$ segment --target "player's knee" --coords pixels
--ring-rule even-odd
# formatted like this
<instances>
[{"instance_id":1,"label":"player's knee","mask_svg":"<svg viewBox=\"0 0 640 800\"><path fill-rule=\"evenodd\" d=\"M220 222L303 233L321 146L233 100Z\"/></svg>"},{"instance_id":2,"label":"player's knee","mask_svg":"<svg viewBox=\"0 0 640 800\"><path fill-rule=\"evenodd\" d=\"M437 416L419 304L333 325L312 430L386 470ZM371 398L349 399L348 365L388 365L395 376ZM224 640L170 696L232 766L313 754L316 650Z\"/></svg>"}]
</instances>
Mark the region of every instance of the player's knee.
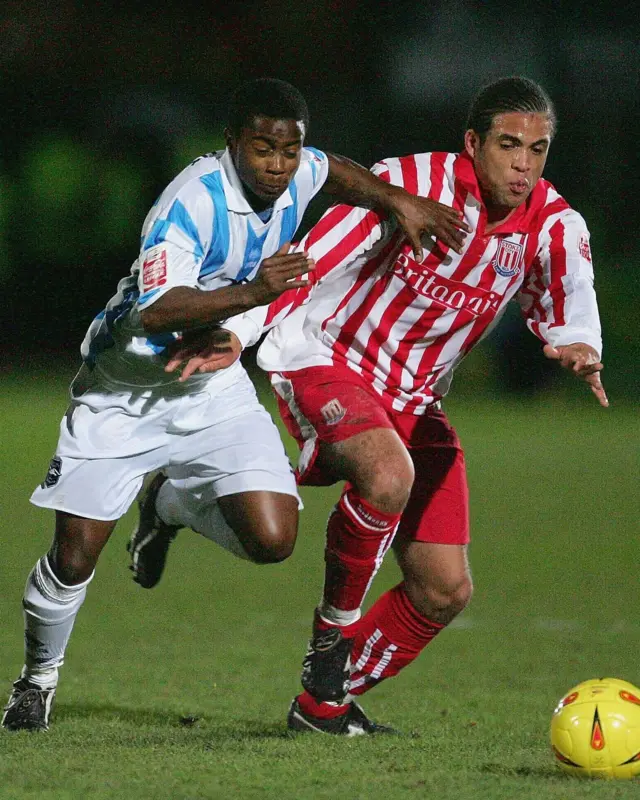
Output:
<instances>
[{"instance_id":1,"label":"player's knee","mask_svg":"<svg viewBox=\"0 0 640 800\"><path fill-rule=\"evenodd\" d=\"M52 571L56 578L63 584L67 586L73 586L88 580L95 568L95 560L91 557L82 549L77 547L72 549L67 548L63 554L58 553L53 556L49 554L49 563Z\"/></svg>"},{"instance_id":2,"label":"player's knee","mask_svg":"<svg viewBox=\"0 0 640 800\"><path fill-rule=\"evenodd\" d=\"M454 616L460 613L470 602L473 592L473 584L470 575L464 574L456 586L452 588L447 596L448 608L452 611Z\"/></svg>"},{"instance_id":3,"label":"player's knee","mask_svg":"<svg viewBox=\"0 0 640 800\"><path fill-rule=\"evenodd\" d=\"M279 525L263 526L259 532L244 543L244 547L251 560L258 564L269 564L282 562L292 554L296 542L297 527Z\"/></svg>"},{"instance_id":4,"label":"player's knee","mask_svg":"<svg viewBox=\"0 0 640 800\"><path fill-rule=\"evenodd\" d=\"M436 586L426 586L426 598L430 605L438 611L449 615L452 617L460 613L470 601L473 589L471 578L468 573L464 573L452 579Z\"/></svg>"},{"instance_id":5,"label":"player's knee","mask_svg":"<svg viewBox=\"0 0 640 800\"><path fill-rule=\"evenodd\" d=\"M381 459L374 470L368 476L364 490L365 497L374 507L386 512L394 514L402 513L408 502L415 476L413 464L408 457L404 459L393 459L389 461Z\"/></svg>"},{"instance_id":6,"label":"player's knee","mask_svg":"<svg viewBox=\"0 0 640 800\"><path fill-rule=\"evenodd\" d=\"M407 591L411 600L418 611L428 618L445 623L449 622L467 606L472 596L473 586L471 576L465 572L456 576L451 576L447 579L435 583L428 580L407 582Z\"/></svg>"}]
</instances>

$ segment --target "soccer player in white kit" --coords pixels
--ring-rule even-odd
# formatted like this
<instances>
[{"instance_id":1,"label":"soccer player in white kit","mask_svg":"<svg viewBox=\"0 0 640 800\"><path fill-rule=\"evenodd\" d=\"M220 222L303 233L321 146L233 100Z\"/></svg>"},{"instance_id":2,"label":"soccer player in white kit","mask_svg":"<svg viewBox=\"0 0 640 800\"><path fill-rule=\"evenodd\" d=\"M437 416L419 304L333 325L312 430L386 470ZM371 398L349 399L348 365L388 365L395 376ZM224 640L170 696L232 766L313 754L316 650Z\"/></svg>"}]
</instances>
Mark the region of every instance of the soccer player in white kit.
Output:
<instances>
[{"instance_id":1,"label":"soccer player in white kit","mask_svg":"<svg viewBox=\"0 0 640 800\"><path fill-rule=\"evenodd\" d=\"M419 251L422 232L436 233L455 248L462 245L460 213L389 186L352 161L303 146L309 118L305 100L292 85L268 78L248 83L235 94L226 131L227 150L197 159L174 179L156 201L143 224L140 255L104 311L92 322L81 348L83 365L72 384L70 405L61 423L58 445L44 481L32 494L32 503L57 512L53 545L30 572L24 594L26 662L11 694L1 723L8 729L46 730L67 642L100 553L120 517L129 509L147 473L164 470L151 484L141 506L141 519L132 543L136 580L149 587L159 579L157 542L164 550L179 527L190 527L241 556L263 563L280 561L291 552L297 531L298 497L294 477L275 425L258 401L251 382L240 363L217 375L197 375L183 383L165 371L167 349L179 332L218 325L225 318L271 301L291 286L304 287L308 281L296 278L314 266L304 253L288 254L289 244L311 199L322 189L352 203L370 203L396 215Z\"/></svg>"},{"instance_id":2,"label":"soccer player in white kit","mask_svg":"<svg viewBox=\"0 0 640 800\"><path fill-rule=\"evenodd\" d=\"M375 211L340 205L329 210L299 246L315 260L310 286L284 294L266 309L255 309L225 325L239 337L232 340L231 351L257 340L265 327L274 326L258 351L258 364L270 372L284 421L301 448L298 482L314 485L346 481L344 492L328 519L324 594L313 621L313 635L302 667L303 692L293 700L288 717L289 728L350 736L388 731L370 720L354 699L405 668L467 606L472 589L466 551L469 538L468 493L463 450L440 405L460 361L498 322L510 299L519 301L530 329L542 340L545 354L587 382L602 407L608 403L600 378L602 345L587 227L584 220L542 175L555 126L554 107L541 86L514 76L484 87L471 106L463 153L426 153L384 160L373 168L384 179L462 210L472 231L460 253L430 241L425 258L415 259L403 234ZM376 571L392 543L404 578L360 617L361 604ZM188 360L184 373L223 366L231 356L220 354L210 361L206 347L199 355L179 350L170 366Z\"/></svg>"}]
</instances>

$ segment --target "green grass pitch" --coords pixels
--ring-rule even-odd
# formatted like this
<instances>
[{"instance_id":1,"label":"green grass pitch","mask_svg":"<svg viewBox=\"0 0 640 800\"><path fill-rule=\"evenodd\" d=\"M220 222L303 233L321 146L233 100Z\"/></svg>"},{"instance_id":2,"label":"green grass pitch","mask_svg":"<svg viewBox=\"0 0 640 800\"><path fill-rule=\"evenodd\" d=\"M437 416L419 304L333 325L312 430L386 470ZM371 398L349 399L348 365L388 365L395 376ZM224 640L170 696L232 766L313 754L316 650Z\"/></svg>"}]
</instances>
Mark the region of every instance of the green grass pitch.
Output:
<instances>
[{"instance_id":1,"label":"green grass pitch","mask_svg":"<svg viewBox=\"0 0 640 800\"><path fill-rule=\"evenodd\" d=\"M165 576L156 590L145 592L131 581L125 546L134 516L122 520L104 554L71 639L49 734L0 733L0 796L1 800L98 798L277 798L281 800L415 798L443 800L637 798L639 784L587 782L566 778L556 770L548 748L548 724L555 702L573 683L607 674L640 683L638 600L638 444L640 437L637 410L615 406L604 412L572 386L571 403L559 395L523 402L476 398L454 392L446 407L466 448L470 480L473 542L469 553L477 590L469 608L408 670L363 698L363 705L373 718L402 728L406 737L353 740L287 735L284 720L289 702L298 689L299 668L308 635L311 612L321 588L324 520L339 490L305 490L299 542L292 558L282 565L259 567L239 562L195 534L183 532L174 544ZM2 533L0 541L0 682L3 702L22 662L21 596L26 574L51 541L52 515L27 503L32 486L44 477L65 403L67 373L58 378L36 373L2 383ZM398 569L389 557L372 589L370 600L398 580Z\"/></svg>"}]
</instances>

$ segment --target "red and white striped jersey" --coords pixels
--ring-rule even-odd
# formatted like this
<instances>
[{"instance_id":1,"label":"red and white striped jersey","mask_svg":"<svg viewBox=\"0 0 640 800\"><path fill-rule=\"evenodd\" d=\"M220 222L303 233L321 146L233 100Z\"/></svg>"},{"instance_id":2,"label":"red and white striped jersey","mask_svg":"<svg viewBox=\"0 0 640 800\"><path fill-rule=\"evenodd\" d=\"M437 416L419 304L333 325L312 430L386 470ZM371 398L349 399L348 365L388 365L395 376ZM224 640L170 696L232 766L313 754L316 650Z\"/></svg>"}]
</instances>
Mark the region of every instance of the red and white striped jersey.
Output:
<instances>
[{"instance_id":1,"label":"red and white striped jersey","mask_svg":"<svg viewBox=\"0 0 640 800\"><path fill-rule=\"evenodd\" d=\"M354 370L372 385L390 410L419 414L447 393L455 367L496 323L512 297L519 301L530 329L543 341L556 346L581 341L601 352L600 326L594 289L588 230L584 221L545 179L539 180L527 200L499 227L486 234L487 219L471 158L466 154L438 152L386 159L372 169L379 176L412 192L460 209L473 232L467 236L461 255L425 237L423 260L418 263L401 231L375 211L341 205L330 208L300 244L317 262L310 287L286 293L269 306L253 310L224 324L237 333L245 346L258 340L264 329L271 328L258 352L258 364L267 371L281 373L318 365L343 364Z\"/></svg>"}]
</instances>

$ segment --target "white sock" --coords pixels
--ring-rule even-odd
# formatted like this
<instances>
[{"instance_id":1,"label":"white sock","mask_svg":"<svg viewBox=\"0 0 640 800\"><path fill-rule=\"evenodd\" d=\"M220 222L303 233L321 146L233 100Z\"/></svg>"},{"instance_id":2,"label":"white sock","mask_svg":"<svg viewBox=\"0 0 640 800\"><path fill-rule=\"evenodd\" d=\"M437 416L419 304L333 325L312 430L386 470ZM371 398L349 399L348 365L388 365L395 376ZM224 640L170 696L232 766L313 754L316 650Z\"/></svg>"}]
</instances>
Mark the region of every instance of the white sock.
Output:
<instances>
[{"instance_id":1,"label":"white sock","mask_svg":"<svg viewBox=\"0 0 640 800\"><path fill-rule=\"evenodd\" d=\"M73 586L67 586L61 583L54 574L45 555L38 561L28 577L23 598L23 604L25 624L25 664L21 673L22 677L43 688L47 688L57 685L58 677L58 668L63 664L66 647L78 612L86 596L86 588L93 577L93 573L84 583Z\"/></svg>"},{"instance_id":2,"label":"white sock","mask_svg":"<svg viewBox=\"0 0 640 800\"><path fill-rule=\"evenodd\" d=\"M361 615L360 608L350 611L338 609L331 605L323 598L318 608L318 612L322 620L330 624L340 626L347 626L356 622L360 619Z\"/></svg>"},{"instance_id":3,"label":"white sock","mask_svg":"<svg viewBox=\"0 0 640 800\"><path fill-rule=\"evenodd\" d=\"M25 664L22 669L20 678L27 680L41 689L46 689L56 687L58 682L58 668L56 667L46 670L29 670Z\"/></svg>"},{"instance_id":4,"label":"white sock","mask_svg":"<svg viewBox=\"0 0 640 800\"><path fill-rule=\"evenodd\" d=\"M220 546L237 557L246 560L251 560L232 528L228 524L218 504L210 503L203 506L194 518L191 526L193 530Z\"/></svg>"},{"instance_id":5,"label":"white sock","mask_svg":"<svg viewBox=\"0 0 640 800\"><path fill-rule=\"evenodd\" d=\"M156 498L156 512L166 524L190 528L234 555L245 560L251 560L233 530L228 524L216 502L200 502L191 494L185 491L180 493L168 479L161 487Z\"/></svg>"},{"instance_id":6,"label":"white sock","mask_svg":"<svg viewBox=\"0 0 640 800\"><path fill-rule=\"evenodd\" d=\"M162 521L166 524L172 526L185 527L184 519L182 519L184 510L181 503L177 492L169 480L166 480L159 489L156 499L156 512Z\"/></svg>"}]
</instances>

